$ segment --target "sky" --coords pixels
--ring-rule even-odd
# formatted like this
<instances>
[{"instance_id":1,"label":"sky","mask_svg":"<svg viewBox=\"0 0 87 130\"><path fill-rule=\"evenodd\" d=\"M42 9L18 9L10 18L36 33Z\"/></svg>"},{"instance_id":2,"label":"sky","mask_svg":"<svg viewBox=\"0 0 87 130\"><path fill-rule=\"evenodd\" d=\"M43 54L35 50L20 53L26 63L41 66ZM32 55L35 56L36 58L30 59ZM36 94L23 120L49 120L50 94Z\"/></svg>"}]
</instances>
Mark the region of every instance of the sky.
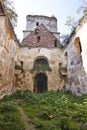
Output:
<instances>
[{"instance_id":1,"label":"sky","mask_svg":"<svg viewBox=\"0 0 87 130\"><path fill-rule=\"evenodd\" d=\"M67 34L68 32L68 28L66 25L65 27L66 19L69 15L70 16L75 17L73 18L78 19L79 15L79 14L76 13L76 12L82 4L82 1L84 0L13 0L15 9L17 14L18 14L18 23L16 28L15 29L16 34L19 40L21 41L23 37L23 30L25 30L26 26L26 16L30 14L35 15L43 15L50 16L54 15L57 19L57 23L58 33L59 31L61 35L63 34Z\"/></svg>"}]
</instances>

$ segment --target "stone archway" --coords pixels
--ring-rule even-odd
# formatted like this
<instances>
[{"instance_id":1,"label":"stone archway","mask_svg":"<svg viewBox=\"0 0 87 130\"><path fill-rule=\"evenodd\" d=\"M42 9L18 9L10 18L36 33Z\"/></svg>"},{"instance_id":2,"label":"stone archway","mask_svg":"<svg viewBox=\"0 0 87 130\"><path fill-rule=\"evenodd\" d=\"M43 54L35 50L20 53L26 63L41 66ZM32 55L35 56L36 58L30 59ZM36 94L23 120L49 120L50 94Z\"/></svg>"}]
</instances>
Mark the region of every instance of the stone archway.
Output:
<instances>
[{"instance_id":1,"label":"stone archway","mask_svg":"<svg viewBox=\"0 0 87 130\"><path fill-rule=\"evenodd\" d=\"M34 79L34 92L41 92L39 93L46 92L48 90L47 83L47 79L48 81L47 75L44 73L40 73L36 75Z\"/></svg>"},{"instance_id":2,"label":"stone archway","mask_svg":"<svg viewBox=\"0 0 87 130\"><path fill-rule=\"evenodd\" d=\"M75 55L74 60L76 65L77 64L82 63L82 57L81 52L82 54L82 48L81 44L80 39L81 38L77 37L74 42L75 51Z\"/></svg>"},{"instance_id":3,"label":"stone archway","mask_svg":"<svg viewBox=\"0 0 87 130\"><path fill-rule=\"evenodd\" d=\"M80 39L81 38L77 37L74 42L75 50L76 54L79 55L77 54L81 54L82 50L81 41L80 43Z\"/></svg>"}]
</instances>

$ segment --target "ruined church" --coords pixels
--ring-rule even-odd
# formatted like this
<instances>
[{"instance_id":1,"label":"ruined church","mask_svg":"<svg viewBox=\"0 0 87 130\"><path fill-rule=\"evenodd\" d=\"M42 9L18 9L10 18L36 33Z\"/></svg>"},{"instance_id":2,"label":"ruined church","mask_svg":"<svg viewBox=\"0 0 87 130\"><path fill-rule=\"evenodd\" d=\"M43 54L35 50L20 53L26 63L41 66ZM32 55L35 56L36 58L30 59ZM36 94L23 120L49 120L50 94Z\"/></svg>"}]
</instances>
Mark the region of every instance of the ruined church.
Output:
<instances>
[{"instance_id":1,"label":"ruined church","mask_svg":"<svg viewBox=\"0 0 87 130\"><path fill-rule=\"evenodd\" d=\"M4 4L1 0L0 1L0 98L1 98L6 95L12 94L14 92L18 90L29 90L33 92L59 91L71 91L73 94L80 95L84 93L87 93L87 43L87 17L86 15L82 17L79 21L77 26L73 31L70 36L65 46L62 46L60 42L60 34L57 29L57 19L55 16L47 17L49 16L35 15L27 15L26 18L26 28L23 32L23 39L21 43L19 43L7 14Z\"/></svg>"}]
</instances>

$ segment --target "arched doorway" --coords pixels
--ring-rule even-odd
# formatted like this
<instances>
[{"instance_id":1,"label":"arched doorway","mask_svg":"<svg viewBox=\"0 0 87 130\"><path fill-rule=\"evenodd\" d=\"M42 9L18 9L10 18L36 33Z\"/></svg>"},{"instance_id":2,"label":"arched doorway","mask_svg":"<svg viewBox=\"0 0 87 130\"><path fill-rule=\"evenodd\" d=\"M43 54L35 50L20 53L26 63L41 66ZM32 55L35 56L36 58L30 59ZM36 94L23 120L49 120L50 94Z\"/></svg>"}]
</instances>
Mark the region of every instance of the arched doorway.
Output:
<instances>
[{"instance_id":1,"label":"arched doorway","mask_svg":"<svg viewBox=\"0 0 87 130\"><path fill-rule=\"evenodd\" d=\"M43 93L41 92L46 92L48 88L47 85L47 75L44 73L40 73L36 75L34 79L34 92L38 92Z\"/></svg>"}]
</instances>

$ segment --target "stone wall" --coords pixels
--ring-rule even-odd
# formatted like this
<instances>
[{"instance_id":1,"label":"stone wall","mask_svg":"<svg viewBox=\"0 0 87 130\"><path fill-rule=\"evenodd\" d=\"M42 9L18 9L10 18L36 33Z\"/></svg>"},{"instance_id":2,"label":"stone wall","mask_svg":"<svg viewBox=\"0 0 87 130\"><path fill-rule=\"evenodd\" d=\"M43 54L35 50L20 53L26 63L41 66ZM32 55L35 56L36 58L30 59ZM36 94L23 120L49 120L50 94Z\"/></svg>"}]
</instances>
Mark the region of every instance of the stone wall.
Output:
<instances>
[{"instance_id":1,"label":"stone wall","mask_svg":"<svg viewBox=\"0 0 87 130\"><path fill-rule=\"evenodd\" d=\"M86 93L87 91L87 35L86 37L87 31L87 17L83 17L82 21L81 22L78 26L74 32L71 36L69 40L69 42L66 46L64 52L64 56L67 51L67 71L68 83L67 87L74 93L77 95L80 95L82 93Z\"/></svg>"},{"instance_id":2,"label":"stone wall","mask_svg":"<svg viewBox=\"0 0 87 130\"><path fill-rule=\"evenodd\" d=\"M62 63L62 53L61 49L52 49L40 48L36 48L30 49L27 47L21 47L19 51L19 61L16 63L21 66L20 62L22 61L23 63L23 71L21 70L16 70L15 73L16 85L16 89L20 89L25 90L23 89L28 89L32 91L34 90L34 80L35 76L41 72L46 74L48 79L48 90L62 90L65 85L65 82L63 78L62 79L59 71L59 63ZM49 72L48 70L46 71L42 70L38 71L39 70L33 71L32 72L34 64L34 63L36 59L38 59L39 58L46 58L48 60L49 66L51 70Z\"/></svg>"},{"instance_id":3,"label":"stone wall","mask_svg":"<svg viewBox=\"0 0 87 130\"><path fill-rule=\"evenodd\" d=\"M16 51L17 45L14 40L13 35L12 33L15 33L11 31L14 31L12 30L11 29L11 28L9 24L10 24L8 18L5 16L0 16L0 97L1 99L4 95L9 94L11 94L14 90L14 65L15 61L13 60L17 59Z\"/></svg>"}]
</instances>

